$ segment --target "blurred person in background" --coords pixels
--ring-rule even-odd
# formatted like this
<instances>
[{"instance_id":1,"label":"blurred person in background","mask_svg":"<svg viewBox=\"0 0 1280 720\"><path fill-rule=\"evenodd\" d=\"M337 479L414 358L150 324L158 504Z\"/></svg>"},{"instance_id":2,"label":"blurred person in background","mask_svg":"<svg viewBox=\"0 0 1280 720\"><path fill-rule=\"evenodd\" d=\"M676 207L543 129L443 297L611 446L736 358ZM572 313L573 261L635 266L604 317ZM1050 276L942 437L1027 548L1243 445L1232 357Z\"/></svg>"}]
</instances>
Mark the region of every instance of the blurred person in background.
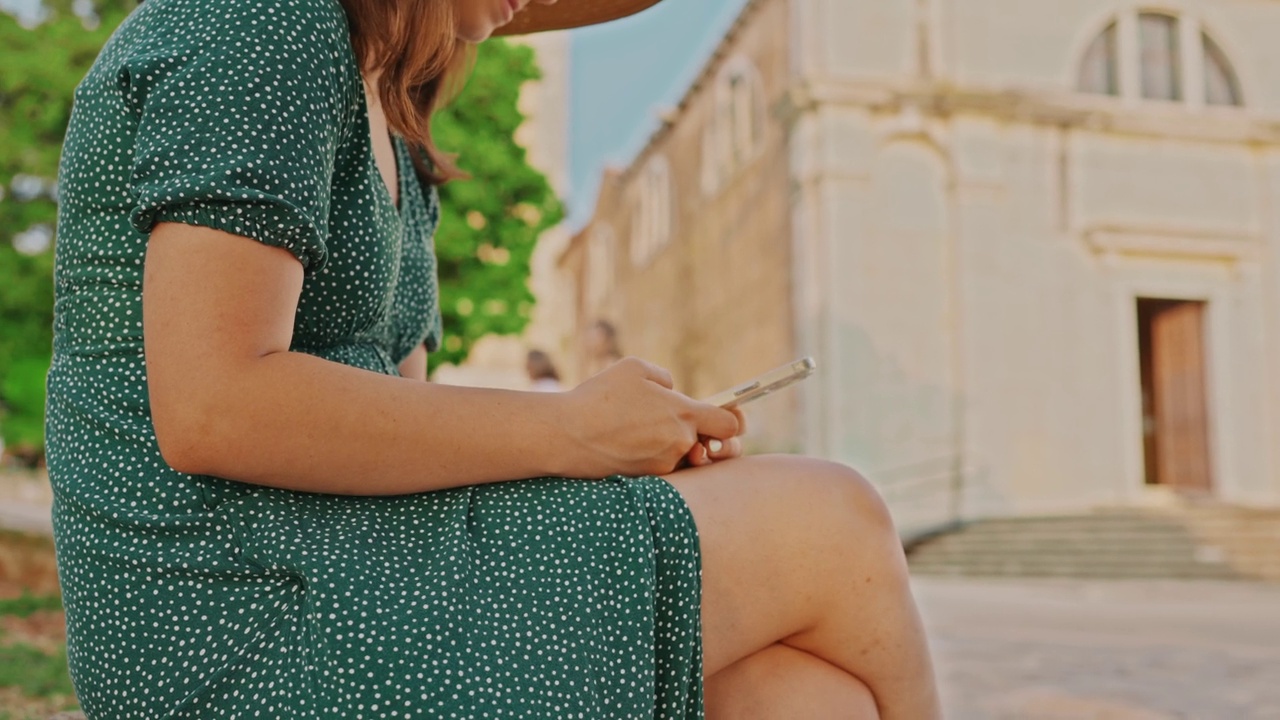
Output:
<instances>
[{"instance_id":1,"label":"blurred person in background","mask_svg":"<svg viewBox=\"0 0 1280 720\"><path fill-rule=\"evenodd\" d=\"M530 380L532 390L542 392L558 392L563 390L560 377L551 358L546 352L535 349L528 352L526 360L526 371Z\"/></svg>"},{"instance_id":2,"label":"blurred person in background","mask_svg":"<svg viewBox=\"0 0 1280 720\"><path fill-rule=\"evenodd\" d=\"M585 375L589 377L605 369L620 360L623 356L618 338L618 332L614 324L604 319L597 319L588 328L583 338L586 353L587 363Z\"/></svg>"}]
</instances>

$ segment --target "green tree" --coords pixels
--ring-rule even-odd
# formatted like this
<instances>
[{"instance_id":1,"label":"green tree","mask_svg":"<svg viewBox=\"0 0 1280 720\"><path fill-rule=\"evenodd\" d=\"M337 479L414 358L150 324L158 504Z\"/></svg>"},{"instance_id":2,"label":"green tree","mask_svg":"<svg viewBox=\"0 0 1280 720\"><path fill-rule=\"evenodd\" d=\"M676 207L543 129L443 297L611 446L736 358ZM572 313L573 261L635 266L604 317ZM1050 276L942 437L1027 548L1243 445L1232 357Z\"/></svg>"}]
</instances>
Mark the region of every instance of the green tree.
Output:
<instances>
[{"instance_id":1,"label":"green tree","mask_svg":"<svg viewBox=\"0 0 1280 720\"><path fill-rule=\"evenodd\" d=\"M19 252L14 239L30 231L52 233L56 216L53 186L62 139L69 119L73 89L90 66L104 42L126 13L124 0L100 4L101 17L80 18L70 11L69 1L48 5L48 18L34 29L24 28L10 15L0 12L0 138L0 226L0 433L15 453L33 463L42 455L44 382L51 352L52 328L52 250Z\"/></svg>"},{"instance_id":2,"label":"green tree","mask_svg":"<svg viewBox=\"0 0 1280 720\"><path fill-rule=\"evenodd\" d=\"M76 87L107 39L136 3L132 0L99 0L93 17L77 16L73 0L46 1L46 18L33 29L0 11L0 139L0 241L0 436L34 462L42 452L44 379L51 355L53 251L24 254L15 247L14 238L34 228L55 230L56 206L52 185ZM562 218L561 206L544 177L527 164L525 151L514 142L514 132L523 120L516 106L521 85L539 76L531 49L497 40L482 47L470 82L461 97L436 118L436 136L441 147L461 151L460 163L473 179L451 183L442 190L443 214L437 245L446 336L444 347L432 356L432 365L463 361L476 340L489 333L516 334L527 324L533 300L527 286L530 257L539 234Z\"/></svg>"},{"instance_id":3,"label":"green tree","mask_svg":"<svg viewBox=\"0 0 1280 720\"><path fill-rule=\"evenodd\" d=\"M458 363L464 360L475 342L488 334L518 334L529 322L534 298L527 285L532 254L540 233L560 222L564 209L544 176L528 164L525 151L512 138L525 119L516 106L522 84L540 77L531 47L495 40L483 45L470 80L459 98L435 118L434 131L439 146L459 153L458 163L472 178L447 184L442 190L442 223L436 238L445 332L443 347L431 357L432 370L443 362Z\"/></svg>"}]
</instances>

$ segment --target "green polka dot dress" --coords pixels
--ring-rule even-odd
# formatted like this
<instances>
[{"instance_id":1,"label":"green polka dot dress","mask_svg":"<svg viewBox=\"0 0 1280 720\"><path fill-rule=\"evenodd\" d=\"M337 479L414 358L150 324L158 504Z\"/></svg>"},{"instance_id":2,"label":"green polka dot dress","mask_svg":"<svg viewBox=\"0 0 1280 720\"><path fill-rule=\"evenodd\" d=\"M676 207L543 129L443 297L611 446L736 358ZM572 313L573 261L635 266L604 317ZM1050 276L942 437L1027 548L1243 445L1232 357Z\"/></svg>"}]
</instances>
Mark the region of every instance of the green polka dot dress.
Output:
<instances>
[{"instance_id":1,"label":"green polka dot dress","mask_svg":"<svg viewBox=\"0 0 1280 720\"><path fill-rule=\"evenodd\" d=\"M693 518L677 491L660 478L534 479L388 498L330 496L277 490L173 471L158 451L149 409L142 325L142 265L149 232L160 221L218 228L291 251L306 269L291 349L387 375L420 343L434 349L441 338L432 237L439 214L435 189L418 185L404 140L395 138L402 206L395 207L373 160L365 99L342 8L336 0L147 0L116 32L78 88L60 170L54 358L48 379L47 431L58 559L67 613L69 669L88 718L701 718L700 547Z\"/></svg>"}]
</instances>

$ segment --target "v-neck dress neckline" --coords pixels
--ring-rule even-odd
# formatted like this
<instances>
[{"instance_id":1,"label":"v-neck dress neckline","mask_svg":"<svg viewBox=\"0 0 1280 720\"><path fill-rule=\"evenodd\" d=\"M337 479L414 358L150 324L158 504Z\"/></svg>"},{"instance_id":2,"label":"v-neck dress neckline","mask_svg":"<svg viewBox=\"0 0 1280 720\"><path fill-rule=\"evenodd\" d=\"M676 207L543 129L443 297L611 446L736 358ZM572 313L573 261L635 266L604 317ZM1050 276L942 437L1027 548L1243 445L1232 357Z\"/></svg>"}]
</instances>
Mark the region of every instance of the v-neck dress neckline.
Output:
<instances>
[{"instance_id":1,"label":"v-neck dress neckline","mask_svg":"<svg viewBox=\"0 0 1280 720\"><path fill-rule=\"evenodd\" d=\"M366 153L365 159L375 182L374 194L384 203L402 227L406 209L406 196L405 167L407 158L402 154L403 140L388 128L387 133L391 145L393 161L395 165L395 175L394 182L397 190L396 197L392 197L390 187L383 175L378 161L372 133L370 110L367 98L361 91L360 108L363 116L364 142Z\"/></svg>"}]
</instances>

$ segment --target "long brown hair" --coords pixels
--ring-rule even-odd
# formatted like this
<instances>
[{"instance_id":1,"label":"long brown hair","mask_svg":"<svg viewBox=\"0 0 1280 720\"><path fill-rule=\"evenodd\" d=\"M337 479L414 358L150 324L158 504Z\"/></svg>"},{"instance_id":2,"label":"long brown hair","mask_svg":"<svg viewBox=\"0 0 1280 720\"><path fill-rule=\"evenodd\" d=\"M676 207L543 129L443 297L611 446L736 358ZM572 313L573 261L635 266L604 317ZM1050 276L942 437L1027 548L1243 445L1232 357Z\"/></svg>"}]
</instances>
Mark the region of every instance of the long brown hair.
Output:
<instances>
[{"instance_id":1,"label":"long brown hair","mask_svg":"<svg viewBox=\"0 0 1280 720\"><path fill-rule=\"evenodd\" d=\"M464 176L454 163L454 157L436 148L431 131L432 115L458 94L473 63L475 47L456 38L454 11L451 0L340 0L348 18L352 43L361 73L378 75L376 91L390 128L405 139L411 149L416 172L425 183L439 184Z\"/></svg>"}]
</instances>

